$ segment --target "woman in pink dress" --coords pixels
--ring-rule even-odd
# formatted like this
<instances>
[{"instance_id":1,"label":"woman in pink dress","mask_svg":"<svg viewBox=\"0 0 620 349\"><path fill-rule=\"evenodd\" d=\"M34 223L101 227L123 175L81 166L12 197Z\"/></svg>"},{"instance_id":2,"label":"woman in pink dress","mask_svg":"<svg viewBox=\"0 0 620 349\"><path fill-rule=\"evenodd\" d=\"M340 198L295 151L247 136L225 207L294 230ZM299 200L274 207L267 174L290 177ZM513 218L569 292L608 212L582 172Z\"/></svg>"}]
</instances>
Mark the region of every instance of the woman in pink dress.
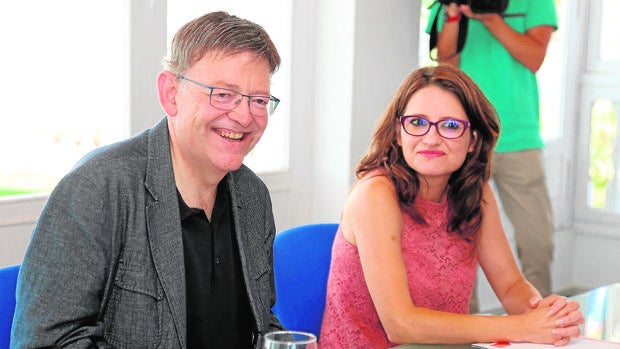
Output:
<instances>
[{"instance_id":1,"label":"woman in pink dress","mask_svg":"<svg viewBox=\"0 0 620 349\"><path fill-rule=\"evenodd\" d=\"M417 69L407 77L380 120L368 151L356 169L358 179L346 201L334 243L320 343L321 349L338 348L385 348L404 343L465 343L507 340L563 345L579 334L579 325L584 322L578 304L556 295L542 299L538 291L524 278L515 261L501 226L498 207L488 182L491 157L499 131L499 123L495 110L472 80L458 69L445 65ZM479 263L508 316L468 315L468 306Z\"/></svg>"}]
</instances>

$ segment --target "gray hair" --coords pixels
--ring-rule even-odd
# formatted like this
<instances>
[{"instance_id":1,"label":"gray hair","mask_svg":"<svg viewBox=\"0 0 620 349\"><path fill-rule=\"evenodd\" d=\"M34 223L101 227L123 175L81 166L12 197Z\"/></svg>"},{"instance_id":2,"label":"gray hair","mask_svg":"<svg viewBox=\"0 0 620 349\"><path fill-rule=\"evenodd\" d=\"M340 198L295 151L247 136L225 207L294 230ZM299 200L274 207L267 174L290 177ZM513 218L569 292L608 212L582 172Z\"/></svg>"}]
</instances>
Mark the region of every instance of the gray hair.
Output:
<instances>
[{"instance_id":1,"label":"gray hair","mask_svg":"<svg viewBox=\"0 0 620 349\"><path fill-rule=\"evenodd\" d=\"M277 70L280 64L280 57L274 44L263 27L250 21L220 11L206 14L189 22L179 29L172 40L170 56L163 61L164 69L177 75L183 73L208 52L213 51L226 55L247 51L254 52L258 58L265 58L269 62L270 70L272 74Z\"/></svg>"}]
</instances>

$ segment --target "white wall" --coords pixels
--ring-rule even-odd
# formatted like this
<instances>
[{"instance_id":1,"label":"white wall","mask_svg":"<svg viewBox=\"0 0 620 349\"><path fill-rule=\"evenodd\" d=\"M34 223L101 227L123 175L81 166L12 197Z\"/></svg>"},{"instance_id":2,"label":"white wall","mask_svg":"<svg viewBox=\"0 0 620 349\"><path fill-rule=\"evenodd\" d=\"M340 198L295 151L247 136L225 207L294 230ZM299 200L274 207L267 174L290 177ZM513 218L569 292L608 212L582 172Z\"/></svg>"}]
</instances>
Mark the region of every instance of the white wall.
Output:
<instances>
[{"instance_id":1,"label":"white wall","mask_svg":"<svg viewBox=\"0 0 620 349\"><path fill-rule=\"evenodd\" d=\"M319 2L318 16L317 77L314 124L314 136L311 146L313 151L311 210L310 221L338 221L343 203L354 178L353 171L361 157L366 151L377 120L404 77L419 64L417 59L419 2L404 0L395 0L387 2L368 0L355 0L334 1L324 0Z\"/></svg>"}]
</instances>

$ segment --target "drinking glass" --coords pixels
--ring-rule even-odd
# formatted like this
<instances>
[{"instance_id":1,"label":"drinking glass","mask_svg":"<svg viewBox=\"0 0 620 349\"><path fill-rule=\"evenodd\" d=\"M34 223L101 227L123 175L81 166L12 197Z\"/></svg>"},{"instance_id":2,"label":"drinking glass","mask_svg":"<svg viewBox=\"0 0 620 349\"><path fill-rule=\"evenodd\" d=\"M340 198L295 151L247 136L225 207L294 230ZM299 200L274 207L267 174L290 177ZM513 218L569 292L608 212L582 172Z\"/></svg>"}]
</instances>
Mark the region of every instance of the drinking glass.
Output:
<instances>
[{"instance_id":1,"label":"drinking glass","mask_svg":"<svg viewBox=\"0 0 620 349\"><path fill-rule=\"evenodd\" d=\"M317 339L314 334L300 331L276 331L265 334L262 340L262 345L261 349L318 349Z\"/></svg>"}]
</instances>

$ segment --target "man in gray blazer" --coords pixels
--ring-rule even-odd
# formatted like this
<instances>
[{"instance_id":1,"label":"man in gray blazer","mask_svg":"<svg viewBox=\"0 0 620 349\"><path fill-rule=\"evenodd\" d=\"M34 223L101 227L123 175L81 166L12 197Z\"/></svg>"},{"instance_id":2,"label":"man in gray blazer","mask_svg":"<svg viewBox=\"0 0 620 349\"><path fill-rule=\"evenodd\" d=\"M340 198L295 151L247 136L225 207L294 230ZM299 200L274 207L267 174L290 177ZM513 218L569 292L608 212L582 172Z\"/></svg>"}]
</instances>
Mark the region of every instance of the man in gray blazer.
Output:
<instances>
[{"instance_id":1,"label":"man in gray blazer","mask_svg":"<svg viewBox=\"0 0 620 349\"><path fill-rule=\"evenodd\" d=\"M85 157L54 189L37 224L20 271L11 346L15 348L50 347L77 348L246 348L254 346L261 334L282 328L270 308L275 302L272 246L275 232L270 196L264 183L241 162L259 140L279 100L270 95L270 78L279 66L280 58L274 45L262 27L223 12L207 14L188 23L178 31L172 43L170 56L157 80L158 96L166 117L151 129L122 142L99 149Z\"/></svg>"}]
</instances>

